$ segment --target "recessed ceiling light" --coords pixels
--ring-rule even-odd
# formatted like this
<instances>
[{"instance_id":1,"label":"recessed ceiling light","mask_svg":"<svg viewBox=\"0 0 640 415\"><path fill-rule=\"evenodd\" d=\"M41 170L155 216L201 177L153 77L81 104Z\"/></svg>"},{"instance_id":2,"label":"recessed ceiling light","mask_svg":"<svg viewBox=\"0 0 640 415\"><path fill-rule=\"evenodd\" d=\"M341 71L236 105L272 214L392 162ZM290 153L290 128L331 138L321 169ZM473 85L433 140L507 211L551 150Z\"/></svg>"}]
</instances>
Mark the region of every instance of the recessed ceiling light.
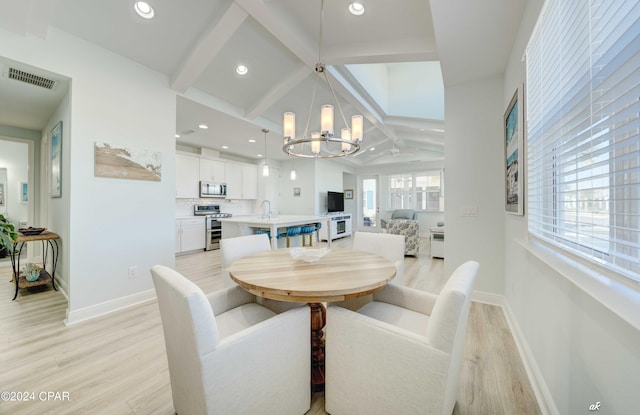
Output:
<instances>
[{"instance_id":1,"label":"recessed ceiling light","mask_svg":"<svg viewBox=\"0 0 640 415\"><path fill-rule=\"evenodd\" d=\"M180 138L181 136L179 134L175 134L175 138Z\"/></svg>"},{"instance_id":2,"label":"recessed ceiling light","mask_svg":"<svg viewBox=\"0 0 640 415\"><path fill-rule=\"evenodd\" d=\"M374 151L375 149L375 147L372 147L368 150L370 151Z\"/></svg>"},{"instance_id":3,"label":"recessed ceiling light","mask_svg":"<svg viewBox=\"0 0 640 415\"><path fill-rule=\"evenodd\" d=\"M353 2L349 4L349 11L352 15L359 16L364 14L365 10L363 4L362 4L358 2Z\"/></svg>"},{"instance_id":4,"label":"recessed ceiling light","mask_svg":"<svg viewBox=\"0 0 640 415\"><path fill-rule=\"evenodd\" d=\"M440 133L444 133L446 131L443 129L432 129L432 131Z\"/></svg>"},{"instance_id":5,"label":"recessed ceiling light","mask_svg":"<svg viewBox=\"0 0 640 415\"><path fill-rule=\"evenodd\" d=\"M228 149L229 147L225 145L224 145L220 148L224 149Z\"/></svg>"},{"instance_id":6,"label":"recessed ceiling light","mask_svg":"<svg viewBox=\"0 0 640 415\"><path fill-rule=\"evenodd\" d=\"M246 75L248 72L248 67L244 65L238 65L236 68L236 73L239 75Z\"/></svg>"},{"instance_id":7,"label":"recessed ceiling light","mask_svg":"<svg viewBox=\"0 0 640 415\"><path fill-rule=\"evenodd\" d=\"M202 123L197 126L201 129L208 129L208 126L206 124Z\"/></svg>"},{"instance_id":8,"label":"recessed ceiling light","mask_svg":"<svg viewBox=\"0 0 640 415\"><path fill-rule=\"evenodd\" d=\"M153 8L147 3L143 1L137 1L134 5L135 10L138 15L145 19L151 19L154 17L155 13Z\"/></svg>"},{"instance_id":9,"label":"recessed ceiling light","mask_svg":"<svg viewBox=\"0 0 640 415\"><path fill-rule=\"evenodd\" d=\"M261 154L257 154L258 159L259 158L263 157L263 155Z\"/></svg>"},{"instance_id":10,"label":"recessed ceiling light","mask_svg":"<svg viewBox=\"0 0 640 415\"><path fill-rule=\"evenodd\" d=\"M249 139L248 141L251 143L255 143L257 141L254 139Z\"/></svg>"}]
</instances>

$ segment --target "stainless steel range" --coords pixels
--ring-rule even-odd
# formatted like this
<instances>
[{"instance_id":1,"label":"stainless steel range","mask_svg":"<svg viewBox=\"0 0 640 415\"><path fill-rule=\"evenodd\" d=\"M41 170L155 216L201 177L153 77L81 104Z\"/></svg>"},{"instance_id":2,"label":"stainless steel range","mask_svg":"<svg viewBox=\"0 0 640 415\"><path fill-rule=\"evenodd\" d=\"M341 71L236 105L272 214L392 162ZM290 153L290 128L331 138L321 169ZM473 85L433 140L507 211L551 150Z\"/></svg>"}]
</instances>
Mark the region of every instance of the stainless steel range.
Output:
<instances>
[{"instance_id":1,"label":"stainless steel range","mask_svg":"<svg viewBox=\"0 0 640 415\"><path fill-rule=\"evenodd\" d=\"M217 220L220 218L227 218L233 216L228 213L220 213L220 205L194 205L194 216L206 216L206 242L205 249L206 251L218 249L220 248L219 242L222 236L222 223Z\"/></svg>"}]
</instances>

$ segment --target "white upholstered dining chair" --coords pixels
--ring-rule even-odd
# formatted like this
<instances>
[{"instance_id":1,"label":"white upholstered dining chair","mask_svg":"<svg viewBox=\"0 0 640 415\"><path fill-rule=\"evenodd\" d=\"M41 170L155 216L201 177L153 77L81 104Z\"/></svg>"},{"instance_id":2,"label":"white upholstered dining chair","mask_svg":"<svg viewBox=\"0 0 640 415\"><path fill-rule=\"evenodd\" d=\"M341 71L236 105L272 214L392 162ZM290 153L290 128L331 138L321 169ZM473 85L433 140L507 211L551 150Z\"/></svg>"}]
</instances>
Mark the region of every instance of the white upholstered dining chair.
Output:
<instances>
[{"instance_id":1,"label":"white upholstered dining chair","mask_svg":"<svg viewBox=\"0 0 640 415\"><path fill-rule=\"evenodd\" d=\"M310 332L309 327L310 313L308 307L300 307L278 314L255 302L255 297L238 286L232 287L206 295L192 282L170 268L156 265L151 270L158 300L164 333L174 407L178 415L248 414L262 413L302 415L310 408Z\"/></svg>"},{"instance_id":2,"label":"white upholstered dining chair","mask_svg":"<svg viewBox=\"0 0 640 415\"><path fill-rule=\"evenodd\" d=\"M470 295L479 267L476 261L468 261L455 270L439 295L435 295L406 287L389 285L373 295L374 299L356 312L343 308L330 305L327 310L325 363L326 367L325 410L332 415L384 414L407 415L451 415L456 402L470 305Z\"/></svg>"},{"instance_id":3,"label":"white upholstered dining chair","mask_svg":"<svg viewBox=\"0 0 640 415\"><path fill-rule=\"evenodd\" d=\"M255 253L272 249L271 248L269 238L266 233L259 234L247 235L230 238L224 238L220 240L220 247L222 259L222 268L227 270L233 261Z\"/></svg>"},{"instance_id":4,"label":"white upholstered dining chair","mask_svg":"<svg viewBox=\"0 0 640 415\"><path fill-rule=\"evenodd\" d=\"M363 232L355 232L353 240L352 248L357 250L364 251L379 255L393 262L396 269L396 275L388 284L404 285L404 260L405 240L404 236L383 233ZM372 301L372 296L368 295L361 297L355 298L338 302L334 302L334 304L351 310L355 310Z\"/></svg>"},{"instance_id":5,"label":"white upholstered dining chair","mask_svg":"<svg viewBox=\"0 0 640 415\"><path fill-rule=\"evenodd\" d=\"M396 275L390 283L402 285L404 282L404 262L405 240L404 235L387 234L383 233L361 232L355 232L352 248L355 249L372 253L379 255L393 262L396 268Z\"/></svg>"}]
</instances>

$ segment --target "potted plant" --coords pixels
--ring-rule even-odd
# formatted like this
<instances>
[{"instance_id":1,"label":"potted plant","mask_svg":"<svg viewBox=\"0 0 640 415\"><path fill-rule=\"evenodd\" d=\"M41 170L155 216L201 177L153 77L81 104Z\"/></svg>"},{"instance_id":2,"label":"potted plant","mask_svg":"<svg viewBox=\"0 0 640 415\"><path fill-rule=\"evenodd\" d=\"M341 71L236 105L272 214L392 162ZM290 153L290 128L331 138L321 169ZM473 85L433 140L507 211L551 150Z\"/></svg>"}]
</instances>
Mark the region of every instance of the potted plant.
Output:
<instances>
[{"instance_id":1,"label":"potted plant","mask_svg":"<svg viewBox=\"0 0 640 415\"><path fill-rule=\"evenodd\" d=\"M14 226L4 215L0 214L0 258L6 257L7 253L12 251L14 242L17 240L18 234L15 230Z\"/></svg>"}]
</instances>

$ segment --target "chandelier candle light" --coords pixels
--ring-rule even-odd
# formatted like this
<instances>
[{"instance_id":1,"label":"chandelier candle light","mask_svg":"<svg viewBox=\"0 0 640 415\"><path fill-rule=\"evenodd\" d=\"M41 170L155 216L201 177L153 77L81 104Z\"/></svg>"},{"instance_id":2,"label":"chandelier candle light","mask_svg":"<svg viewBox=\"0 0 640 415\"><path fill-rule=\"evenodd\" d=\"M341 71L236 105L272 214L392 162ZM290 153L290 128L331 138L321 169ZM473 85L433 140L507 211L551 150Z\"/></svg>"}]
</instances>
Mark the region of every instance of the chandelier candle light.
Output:
<instances>
[{"instance_id":1,"label":"chandelier candle light","mask_svg":"<svg viewBox=\"0 0 640 415\"><path fill-rule=\"evenodd\" d=\"M351 128L349 128L342 109L326 72L325 66L322 62L322 42L324 7L324 0L321 0L320 32L319 39L319 62L315 67L315 71L326 81L344 123L346 127L341 129L340 137L334 136L334 105L321 105L320 132L309 133L309 126L311 115L311 110L308 115L305 130L301 138L296 138L295 112L285 112L283 119L283 128L284 144L282 148L284 152L292 156L312 158L330 158L346 156L358 152L363 138L363 115L354 115L351 119ZM332 151L329 143L339 143L340 147ZM315 86L310 104L312 109L315 99ZM323 149L322 143L326 143ZM309 143L310 147L304 145Z\"/></svg>"}]
</instances>

